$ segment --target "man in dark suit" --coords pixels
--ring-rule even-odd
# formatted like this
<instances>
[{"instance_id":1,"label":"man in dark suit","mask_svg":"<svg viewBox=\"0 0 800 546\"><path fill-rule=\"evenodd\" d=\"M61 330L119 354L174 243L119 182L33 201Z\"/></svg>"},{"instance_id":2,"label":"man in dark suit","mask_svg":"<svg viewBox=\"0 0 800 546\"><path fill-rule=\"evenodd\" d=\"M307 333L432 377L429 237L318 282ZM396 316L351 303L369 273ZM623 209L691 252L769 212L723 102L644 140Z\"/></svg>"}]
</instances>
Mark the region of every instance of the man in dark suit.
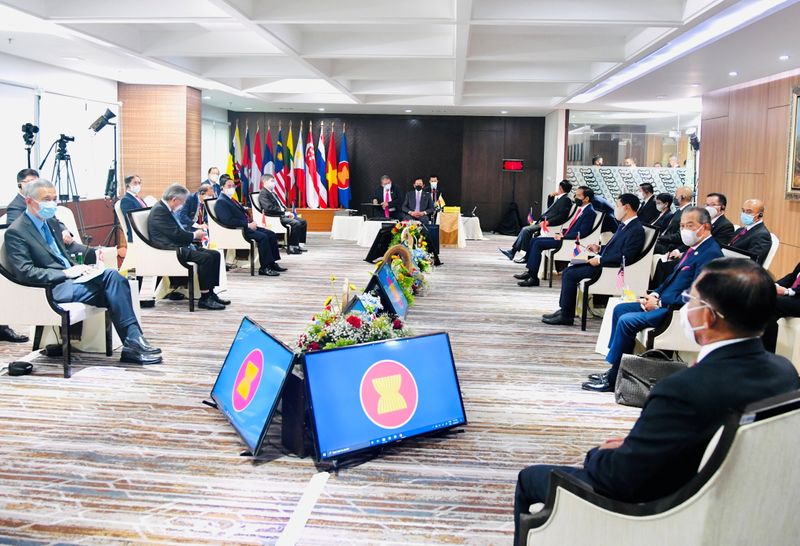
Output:
<instances>
[{"instance_id":1,"label":"man in dark suit","mask_svg":"<svg viewBox=\"0 0 800 546\"><path fill-rule=\"evenodd\" d=\"M183 228L188 231L193 231L194 225L203 226L207 225L205 205L205 200L214 197L212 186L204 182L200 186L197 192L189 194L184 204L178 211L178 218Z\"/></svg>"},{"instance_id":2,"label":"man in dark suit","mask_svg":"<svg viewBox=\"0 0 800 546\"><path fill-rule=\"evenodd\" d=\"M206 180L201 184L208 184L212 187L213 195L214 197L218 197L221 192L220 177L220 172L219 168L215 167L211 167L208 171Z\"/></svg>"},{"instance_id":3,"label":"man in dark suit","mask_svg":"<svg viewBox=\"0 0 800 546\"><path fill-rule=\"evenodd\" d=\"M688 187L678 187L673 202L677 208L671 220L666 229L662 232L657 241L655 249L655 254L666 254L677 248L681 245L680 227L682 212L691 205L693 190Z\"/></svg>"},{"instance_id":4,"label":"man in dark suit","mask_svg":"<svg viewBox=\"0 0 800 546\"><path fill-rule=\"evenodd\" d=\"M302 247L305 245L307 236L307 222L303 219L296 216L285 207L275 192L276 181L273 175L269 174L265 174L261 177L262 189L259 194L258 201L260 207L263 213L267 216L280 218L280 223L288 229L289 244L288 253L293 254L300 254L306 250Z\"/></svg>"},{"instance_id":5,"label":"man in dark suit","mask_svg":"<svg viewBox=\"0 0 800 546\"><path fill-rule=\"evenodd\" d=\"M132 211L147 208L147 204L139 197L142 185L141 178L135 174L124 177L124 181L126 192L120 200L120 208L124 219L128 242L133 242L132 229L129 223L127 214Z\"/></svg>"},{"instance_id":6,"label":"man in dark suit","mask_svg":"<svg viewBox=\"0 0 800 546\"><path fill-rule=\"evenodd\" d=\"M280 272L288 270L276 262L281 259L276 236L274 232L258 226L255 222L250 221L245 210L242 205L232 199L236 191L234 179L227 178L224 183L222 192L216 202L215 215L220 222L227 227L238 228L244 228L246 237L250 240L255 240L258 247L260 265L258 274L268 276L279 276Z\"/></svg>"},{"instance_id":7,"label":"man in dark suit","mask_svg":"<svg viewBox=\"0 0 800 546\"><path fill-rule=\"evenodd\" d=\"M766 349L774 354L777 345L778 327L777 320L781 318L790 317L800 317L800 264L799 262L792 272L777 281L775 285L777 296L774 315L768 324L762 337Z\"/></svg>"},{"instance_id":8,"label":"man in dark suit","mask_svg":"<svg viewBox=\"0 0 800 546\"><path fill-rule=\"evenodd\" d=\"M643 183L639 186L641 191L639 197L641 200L641 205L637 213L640 220L643 224L651 224L659 217L659 212L656 207L656 202L653 185L650 183Z\"/></svg>"},{"instance_id":9,"label":"man in dark suit","mask_svg":"<svg viewBox=\"0 0 800 546\"><path fill-rule=\"evenodd\" d=\"M221 256L218 251L199 248L194 243L201 241L206 232L203 228L188 232L181 224L178 213L190 194L187 188L179 184L173 184L164 191L162 198L150 211L148 218L148 230L151 242L158 248L175 251L182 260L197 263L198 282L201 294L198 304L200 308L211 310L223 310L231 301L220 298L213 290L219 285L219 277ZM207 186L209 193L212 187Z\"/></svg>"},{"instance_id":10,"label":"man in dark suit","mask_svg":"<svg viewBox=\"0 0 800 546\"><path fill-rule=\"evenodd\" d=\"M643 329L657 327L672 311L668 308L672 305L682 305L683 301L681 294L688 289L700 273L703 266L712 260L723 256L721 249L710 235L711 228L709 214L704 208L690 207L683 211L681 222L681 234L683 242L688 248L674 270L666 278L663 283L647 296L634 303L621 303L614 308L609 350L606 360L611 367L606 373L599 375L591 374L589 382L583 384L583 389L601 392L613 391L622 355L632 353L637 333Z\"/></svg>"},{"instance_id":11,"label":"man in dark suit","mask_svg":"<svg viewBox=\"0 0 800 546\"><path fill-rule=\"evenodd\" d=\"M27 210L7 229L1 257L4 266L21 282L46 284L51 286L54 300L59 303L78 302L109 309L113 323L123 343L121 361L143 364L153 364L161 362L160 350L150 345L145 339L132 307L130 287L128 281L113 269L106 270L100 275L83 282L75 280L93 270L89 265L75 265L71 260L59 232L59 224L54 218L57 201L56 190L51 182L39 179L27 185L25 195ZM22 306L25 302L16 302Z\"/></svg>"},{"instance_id":12,"label":"man in dark suit","mask_svg":"<svg viewBox=\"0 0 800 546\"><path fill-rule=\"evenodd\" d=\"M413 189L406 193L401 208L404 220L416 220L421 222L426 225L430 223L430 219L434 211L434 204L430 193L424 191L424 180L420 177L414 180Z\"/></svg>"},{"instance_id":13,"label":"man in dark suit","mask_svg":"<svg viewBox=\"0 0 800 546\"><path fill-rule=\"evenodd\" d=\"M707 446L718 429L732 411L742 411L747 405L800 387L796 370L788 360L767 353L757 338L769 318L769 310L775 299L775 290L767 272L750 260L721 259L708 263L688 293L684 322L702 348L696 364L659 382L650 393L639 417L626 437L610 440L588 451L582 467L540 465L528 467L520 472L515 495L515 524L532 503L545 502L551 470L562 470L583 481L600 494L625 502L647 502L669 495L683 486L695 476Z\"/></svg>"},{"instance_id":14,"label":"man in dark suit","mask_svg":"<svg viewBox=\"0 0 800 546\"><path fill-rule=\"evenodd\" d=\"M757 199L749 199L743 203L740 220L743 227L732 236L728 246L745 252L756 257L759 264L764 263L772 245L771 235L763 222L764 212L764 203Z\"/></svg>"},{"instance_id":15,"label":"man in dark suit","mask_svg":"<svg viewBox=\"0 0 800 546\"><path fill-rule=\"evenodd\" d=\"M542 224L546 221L546 225L558 226L564 224L569 218L573 203L569 196L572 189L572 185L568 180L564 179L558 185L557 190L548 195L547 208L536 222L522 228L519 233L517 238L512 246L509 250L501 249L497 249L511 261L517 252L528 249L532 238L538 236L542 229ZM520 263L525 263L527 259L517 262Z\"/></svg>"},{"instance_id":16,"label":"man in dark suit","mask_svg":"<svg viewBox=\"0 0 800 546\"><path fill-rule=\"evenodd\" d=\"M651 226L657 228L662 233L666 230L673 216L673 213L671 209L673 201L673 196L668 193L660 193L655 197L656 207L658 214L656 218L651 224Z\"/></svg>"},{"instance_id":17,"label":"man in dark suit","mask_svg":"<svg viewBox=\"0 0 800 546\"><path fill-rule=\"evenodd\" d=\"M557 250L561 248L564 240L575 241L579 236L584 237L590 234L594 226L596 214L590 202L595 195L589 187L581 186L576 190L574 204L578 207L570 222L566 225L561 233L557 233L550 237L539 237L532 240L529 247L528 254L527 269L525 273L513 276L521 281L517 285L527 287L539 285L538 273L541 260L541 252L548 249Z\"/></svg>"},{"instance_id":18,"label":"man in dark suit","mask_svg":"<svg viewBox=\"0 0 800 546\"><path fill-rule=\"evenodd\" d=\"M712 226L711 236L721 245L728 245L733 235L735 230L733 225L725 215L727 204L727 199L725 195L720 193L709 193L706 198L705 207L711 216Z\"/></svg>"},{"instance_id":19,"label":"man in dark suit","mask_svg":"<svg viewBox=\"0 0 800 546\"><path fill-rule=\"evenodd\" d=\"M628 193L621 195L617 200L615 214L621 225L607 244L602 249L597 245L591 245L586 249L591 252L600 254L589 260L586 264L571 265L562 273L562 283L560 299L560 308L553 313L544 316L542 322L553 325L570 325L574 324L574 318L578 284L584 279L596 280L600 276L603 267L610 267L619 268L625 259L628 264L639 255L643 249L645 238L644 228L636 213L639 208L639 200L635 195Z\"/></svg>"},{"instance_id":20,"label":"man in dark suit","mask_svg":"<svg viewBox=\"0 0 800 546\"><path fill-rule=\"evenodd\" d=\"M381 177L381 186L374 196L372 201L374 205L380 205L381 211L380 215L387 219L391 218L397 220L402 219L401 200L400 191L392 185L392 180L387 174Z\"/></svg>"}]
</instances>

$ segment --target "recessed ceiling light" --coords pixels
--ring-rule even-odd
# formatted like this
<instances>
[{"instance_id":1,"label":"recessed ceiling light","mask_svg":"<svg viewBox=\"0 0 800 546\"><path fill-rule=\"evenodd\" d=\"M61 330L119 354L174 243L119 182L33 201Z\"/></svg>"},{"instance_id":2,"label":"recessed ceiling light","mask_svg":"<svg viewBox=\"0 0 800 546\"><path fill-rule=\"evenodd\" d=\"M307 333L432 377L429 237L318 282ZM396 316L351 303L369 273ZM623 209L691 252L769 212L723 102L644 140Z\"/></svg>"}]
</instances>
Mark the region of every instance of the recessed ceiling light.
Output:
<instances>
[{"instance_id":1,"label":"recessed ceiling light","mask_svg":"<svg viewBox=\"0 0 800 546\"><path fill-rule=\"evenodd\" d=\"M508 114L508 111L506 110L501 110L500 113L503 114Z\"/></svg>"},{"instance_id":2,"label":"recessed ceiling light","mask_svg":"<svg viewBox=\"0 0 800 546\"><path fill-rule=\"evenodd\" d=\"M201 97L205 100L209 100L212 99L212 96L209 96L208 95Z\"/></svg>"},{"instance_id":3,"label":"recessed ceiling light","mask_svg":"<svg viewBox=\"0 0 800 546\"><path fill-rule=\"evenodd\" d=\"M666 99L666 95L657 95L656 98L657 99L661 100Z\"/></svg>"},{"instance_id":4,"label":"recessed ceiling light","mask_svg":"<svg viewBox=\"0 0 800 546\"><path fill-rule=\"evenodd\" d=\"M730 71L728 74L729 76L734 77L738 76L738 72L736 71Z\"/></svg>"},{"instance_id":5,"label":"recessed ceiling light","mask_svg":"<svg viewBox=\"0 0 800 546\"><path fill-rule=\"evenodd\" d=\"M698 83L694 83L689 86L693 88L698 88L702 86Z\"/></svg>"},{"instance_id":6,"label":"recessed ceiling light","mask_svg":"<svg viewBox=\"0 0 800 546\"><path fill-rule=\"evenodd\" d=\"M319 106L318 111L323 112L325 111L325 108L324 107L320 107Z\"/></svg>"},{"instance_id":7,"label":"recessed ceiling light","mask_svg":"<svg viewBox=\"0 0 800 546\"><path fill-rule=\"evenodd\" d=\"M405 109L404 112L407 113L411 113L414 111L411 109Z\"/></svg>"},{"instance_id":8,"label":"recessed ceiling light","mask_svg":"<svg viewBox=\"0 0 800 546\"><path fill-rule=\"evenodd\" d=\"M83 58L76 56L65 56L61 58L67 61L80 61L84 60Z\"/></svg>"},{"instance_id":9,"label":"recessed ceiling light","mask_svg":"<svg viewBox=\"0 0 800 546\"><path fill-rule=\"evenodd\" d=\"M789 55L782 55L778 57L780 61L786 61L790 59Z\"/></svg>"},{"instance_id":10,"label":"recessed ceiling light","mask_svg":"<svg viewBox=\"0 0 800 546\"><path fill-rule=\"evenodd\" d=\"M253 107L245 107L245 110L253 110Z\"/></svg>"}]
</instances>

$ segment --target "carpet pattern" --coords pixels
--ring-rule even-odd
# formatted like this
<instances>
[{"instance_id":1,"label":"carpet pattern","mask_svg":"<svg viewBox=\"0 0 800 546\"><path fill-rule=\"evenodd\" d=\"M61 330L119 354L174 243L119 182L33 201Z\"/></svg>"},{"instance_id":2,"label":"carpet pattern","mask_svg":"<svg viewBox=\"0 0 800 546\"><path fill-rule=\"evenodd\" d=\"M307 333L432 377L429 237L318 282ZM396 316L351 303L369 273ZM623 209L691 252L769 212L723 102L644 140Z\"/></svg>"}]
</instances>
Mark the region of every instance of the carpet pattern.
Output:
<instances>
[{"instance_id":1,"label":"carpet pattern","mask_svg":"<svg viewBox=\"0 0 800 546\"><path fill-rule=\"evenodd\" d=\"M285 257L282 263L291 270L277 278L251 277L245 269L229 272L231 306L226 311L189 313L187 303L160 301L154 309L142 309L145 334L164 351L164 364L145 367L119 364L117 356L76 354L73 379L61 379L60 359L34 358L35 375L19 378L0 376L0 542L22 544L274 544L286 526L308 482L317 471L311 459L297 459L268 446L264 461L254 462L238 455L244 447L221 413L200 403L209 393L242 315L248 315L290 346L328 295L339 290L345 276L361 288L368 282L370 266L361 260L367 251L350 242L330 241L324 234L310 234L308 254ZM579 464L587 449L610 437L625 435L639 411L614 404L613 395L583 392L579 384L587 374L606 369L600 357L592 352L600 321L590 319L589 330L541 324L541 314L557 308L558 288L519 288L511 275L521 269L497 253L497 245L510 246L511 238L493 235L489 241L470 241L466 249L443 249L443 264L432 276L433 293L418 299L407 319L415 333L449 331L469 422L462 434L416 440L388 450L382 457L330 476L300 538L300 544L510 544L513 531L511 512L517 471L533 463ZM31 345L0 343L0 362L24 356ZM279 427L273 425L268 436L273 444L279 444Z\"/></svg>"}]
</instances>

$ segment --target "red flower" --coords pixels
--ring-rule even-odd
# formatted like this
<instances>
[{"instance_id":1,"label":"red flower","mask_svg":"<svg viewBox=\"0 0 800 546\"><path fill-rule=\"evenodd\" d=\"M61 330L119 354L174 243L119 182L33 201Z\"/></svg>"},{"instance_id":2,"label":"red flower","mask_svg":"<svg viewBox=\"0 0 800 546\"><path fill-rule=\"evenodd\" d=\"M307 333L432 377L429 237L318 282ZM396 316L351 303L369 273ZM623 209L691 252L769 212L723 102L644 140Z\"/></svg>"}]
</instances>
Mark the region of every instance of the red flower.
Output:
<instances>
[{"instance_id":1,"label":"red flower","mask_svg":"<svg viewBox=\"0 0 800 546\"><path fill-rule=\"evenodd\" d=\"M398 330L402 329L403 325L401 320L397 318L392 322L393 329Z\"/></svg>"},{"instance_id":2,"label":"red flower","mask_svg":"<svg viewBox=\"0 0 800 546\"><path fill-rule=\"evenodd\" d=\"M363 324L362 320L358 317L354 315L349 315L346 320L349 324L355 328L360 328Z\"/></svg>"},{"instance_id":3,"label":"red flower","mask_svg":"<svg viewBox=\"0 0 800 546\"><path fill-rule=\"evenodd\" d=\"M320 349L321 347L318 342L312 342L309 346L309 350L315 351Z\"/></svg>"}]
</instances>

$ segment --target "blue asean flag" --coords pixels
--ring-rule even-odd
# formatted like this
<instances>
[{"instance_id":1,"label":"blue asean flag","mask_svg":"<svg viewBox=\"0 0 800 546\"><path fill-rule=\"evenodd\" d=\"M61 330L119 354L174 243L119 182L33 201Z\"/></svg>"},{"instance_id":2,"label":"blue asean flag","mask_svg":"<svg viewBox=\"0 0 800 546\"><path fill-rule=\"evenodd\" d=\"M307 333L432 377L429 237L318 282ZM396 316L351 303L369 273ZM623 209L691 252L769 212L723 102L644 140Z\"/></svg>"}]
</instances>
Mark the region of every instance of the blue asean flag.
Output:
<instances>
[{"instance_id":1,"label":"blue asean flag","mask_svg":"<svg viewBox=\"0 0 800 546\"><path fill-rule=\"evenodd\" d=\"M349 208L349 203L351 198L350 185L350 175L349 162L347 152L347 148L346 133L343 131L340 143L340 148L337 178L338 180L338 196L341 207L345 208Z\"/></svg>"}]
</instances>

